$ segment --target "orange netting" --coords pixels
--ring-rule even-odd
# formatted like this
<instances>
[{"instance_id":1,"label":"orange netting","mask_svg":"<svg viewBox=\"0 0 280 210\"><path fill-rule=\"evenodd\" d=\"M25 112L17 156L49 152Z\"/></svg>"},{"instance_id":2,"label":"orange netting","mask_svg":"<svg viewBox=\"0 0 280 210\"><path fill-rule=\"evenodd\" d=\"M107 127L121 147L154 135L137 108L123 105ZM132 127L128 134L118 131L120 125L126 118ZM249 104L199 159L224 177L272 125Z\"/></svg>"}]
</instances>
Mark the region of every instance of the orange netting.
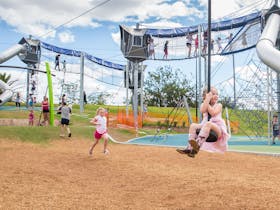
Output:
<instances>
[{"instance_id":1,"label":"orange netting","mask_svg":"<svg viewBox=\"0 0 280 210\"><path fill-rule=\"evenodd\" d=\"M238 121L231 121L230 124L231 132L234 133L238 133L239 127L240 125Z\"/></svg>"},{"instance_id":2,"label":"orange netting","mask_svg":"<svg viewBox=\"0 0 280 210\"><path fill-rule=\"evenodd\" d=\"M132 111L129 111L127 116L126 114L126 110L120 110L117 115L117 123L120 124L126 125L128 126L135 127L134 116ZM142 128L142 117L138 112L138 128Z\"/></svg>"},{"instance_id":3,"label":"orange netting","mask_svg":"<svg viewBox=\"0 0 280 210\"><path fill-rule=\"evenodd\" d=\"M148 112L147 114L142 117L141 113L138 113L138 128L142 128L143 124L159 126L159 125L163 126L180 127L188 127L190 126L190 122L187 115L182 113L175 115L173 114L169 116L166 114L162 113ZM117 116L114 117L114 120L110 120L115 122L114 125L119 124L131 127L135 127L134 118L133 112L130 109L127 116L126 114L126 110L123 109L118 111ZM240 123L237 121L231 121L230 124L231 129L232 133L237 133L239 129ZM192 118L192 122L198 122L198 120L195 116L193 117Z\"/></svg>"}]
</instances>

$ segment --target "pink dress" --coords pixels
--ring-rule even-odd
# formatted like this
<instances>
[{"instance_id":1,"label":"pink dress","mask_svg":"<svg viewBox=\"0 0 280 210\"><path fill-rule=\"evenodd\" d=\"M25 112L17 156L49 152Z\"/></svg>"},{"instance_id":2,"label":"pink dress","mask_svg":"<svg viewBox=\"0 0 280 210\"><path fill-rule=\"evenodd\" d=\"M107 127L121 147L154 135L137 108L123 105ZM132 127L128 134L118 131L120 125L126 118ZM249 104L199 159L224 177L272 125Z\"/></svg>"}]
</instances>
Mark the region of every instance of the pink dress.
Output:
<instances>
[{"instance_id":1,"label":"pink dress","mask_svg":"<svg viewBox=\"0 0 280 210\"><path fill-rule=\"evenodd\" d=\"M33 113L29 113L29 122L33 122L34 118L34 114Z\"/></svg>"},{"instance_id":2,"label":"pink dress","mask_svg":"<svg viewBox=\"0 0 280 210\"><path fill-rule=\"evenodd\" d=\"M230 136L227 132L227 128L224 120L221 113L219 113L219 114L213 117L211 117L210 122L214 123L220 127L222 133L221 135L216 142L204 142L201 147L200 149L205 151L212 152L218 152L222 153L228 150L228 140L230 137ZM201 124L205 124L203 123L207 122L207 113L204 113L203 115L203 119L201 123Z\"/></svg>"}]
</instances>

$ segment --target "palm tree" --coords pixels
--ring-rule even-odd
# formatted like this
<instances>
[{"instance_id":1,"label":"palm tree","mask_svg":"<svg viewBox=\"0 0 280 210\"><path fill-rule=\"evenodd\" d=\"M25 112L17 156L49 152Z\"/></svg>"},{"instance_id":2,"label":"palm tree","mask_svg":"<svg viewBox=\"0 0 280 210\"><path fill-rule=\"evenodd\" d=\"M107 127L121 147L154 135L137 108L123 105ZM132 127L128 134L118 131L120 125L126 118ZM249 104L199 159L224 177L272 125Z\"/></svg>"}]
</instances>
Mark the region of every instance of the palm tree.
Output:
<instances>
[{"instance_id":1,"label":"palm tree","mask_svg":"<svg viewBox=\"0 0 280 210\"><path fill-rule=\"evenodd\" d=\"M1 80L6 83L8 83L8 82L11 78L11 77L10 73L8 76L6 73L1 74L3 73L0 73L0 80Z\"/></svg>"}]
</instances>

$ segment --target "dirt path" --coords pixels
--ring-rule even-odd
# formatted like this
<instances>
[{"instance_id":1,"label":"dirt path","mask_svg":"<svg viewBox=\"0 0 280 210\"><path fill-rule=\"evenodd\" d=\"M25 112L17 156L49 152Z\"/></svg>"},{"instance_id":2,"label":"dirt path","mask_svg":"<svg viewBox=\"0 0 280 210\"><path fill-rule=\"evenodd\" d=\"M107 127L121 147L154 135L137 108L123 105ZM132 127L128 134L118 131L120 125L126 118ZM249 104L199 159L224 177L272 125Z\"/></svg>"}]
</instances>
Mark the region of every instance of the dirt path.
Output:
<instances>
[{"instance_id":1,"label":"dirt path","mask_svg":"<svg viewBox=\"0 0 280 210\"><path fill-rule=\"evenodd\" d=\"M213 210L238 209L280 209L280 175L279 158L235 153L228 153L223 155L201 152L195 159L179 154L172 148L109 144L109 148L111 152L107 157L102 152L102 146L98 145L92 157L86 155L91 142L87 140L75 139L71 140L57 140L46 146L10 141L0 140L0 209L82 209L134 209L144 210L149 209L209 209Z\"/></svg>"}]
</instances>

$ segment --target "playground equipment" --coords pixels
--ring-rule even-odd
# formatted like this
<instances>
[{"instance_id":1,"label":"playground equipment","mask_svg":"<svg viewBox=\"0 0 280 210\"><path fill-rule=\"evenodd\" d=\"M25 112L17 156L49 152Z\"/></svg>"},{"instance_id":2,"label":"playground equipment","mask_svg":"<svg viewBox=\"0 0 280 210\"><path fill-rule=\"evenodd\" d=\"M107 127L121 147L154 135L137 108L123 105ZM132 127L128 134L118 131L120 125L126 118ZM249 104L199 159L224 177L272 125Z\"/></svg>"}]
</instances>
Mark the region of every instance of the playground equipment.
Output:
<instances>
[{"instance_id":1,"label":"playground equipment","mask_svg":"<svg viewBox=\"0 0 280 210\"><path fill-rule=\"evenodd\" d=\"M10 86L1 80L0 81L0 89L4 90L2 94L0 96L0 106L9 101L10 101L10 100L12 97L13 96L13 92Z\"/></svg>"},{"instance_id":2,"label":"playground equipment","mask_svg":"<svg viewBox=\"0 0 280 210\"><path fill-rule=\"evenodd\" d=\"M124 55L124 57L133 62L141 62L149 58L148 49L148 45L151 38L150 34L146 34L146 29L140 29L138 24L135 28L131 28L121 25L120 24L121 44L121 50Z\"/></svg>"},{"instance_id":3,"label":"playground equipment","mask_svg":"<svg viewBox=\"0 0 280 210\"><path fill-rule=\"evenodd\" d=\"M143 98L143 86L144 80L143 73L145 67L139 63L145 60L149 57L148 48L149 43L151 40L151 36L148 34L146 34L146 29L140 29L138 23L135 28L130 28L120 25L121 46L121 50L125 58L129 60L125 70L125 78L126 96L127 94L126 101L126 116L128 116L128 89L132 89L133 106L134 120L134 126L137 132L138 128L138 96L140 92L140 97L141 119L143 114L143 105L144 107Z\"/></svg>"},{"instance_id":4,"label":"playground equipment","mask_svg":"<svg viewBox=\"0 0 280 210\"><path fill-rule=\"evenodd\" d=\"M36 69L37 67L36 65L40 63L41 50L40 45L40 41L36 39L32 39L31 35L29 38L22 38L19 42L19 43L14 45L6 50L0 54L0 64L5 62L15 56L18 56L22 62L26 63L28 67L27 74L27 87L26 100L26 104L28 104L29 92L30 86L29 88L30 79L34 73L35 72L30 69ZM0 105L2 105L7 102L11 100L13 93L11 95L11 87L10 87L6 84L2 84L0 88L3 89L3 93L0 96Z\"/></svg>"},{"instance_id":5,"label":"playground equipment","mask_svg":"<svg viewBox=\"0 0 280 210\"><path fill-rule=\"evenodd\" d=\"M140 91L137 89L142 87L138 86L139 80L142 85L141 80L138 79L142 72L141 68L139 68L140 62L149 59L149 49L152 39L157 53L159 48L160 57L163 57L163 47L165 42L169 40L169 48L168 59L160 59L156 56L155 60L174 60L198 58L198 68L199 78L198 83L199 90L196 92L200 93L202 86L201 79L202 75L201 60L202 56L207 62L206 55L221 55L223 56L240 52L250 49L254 47L261 33L260 26L262 12L254 12L254 13L235 18L211 23L211 32L213 35L213 49L208 48L208 53L202 51L201 49L203 45L203 34L207 33L208 24L202 24L186 27L164 29L148 28L139 28L138 24L135 29L120 25L121 49L124 56L129 60L125 74L125 87L129 88L133 90L133 106L136 111L138 106L137 95ZM196 52L189 56L186 53L186 37L195 36L198 40L199 46ZM217 50L217 40L219 37L221 41L221 49ZM198 108L201 103L201 97L199 93L198 102ZM194 50L194 37L192 40L191 46ZM227 34L232 34L233 36L229 39ZM207 75L205 77L205 87L207 83ZM137 119L137 113L135 110L135 119ZM207 69L205 65L205 75L206 75ZM140 107L143 107L141 102Z\"/></svg>"},{"instance_id":6,"label":"playground equipment","mask_svg":"<svg viewBox=\"0 0 280 210\"><path fill-rule=\"evenodd\" d=\"M207 24L203 24L186 27L164 29L162 28L129 28L124 26L120 26L121 38L121 49L125 58L132 62L148 59L147 52L148 45L142 41L148 38L153 38L156 45L156 51L159 55L157 55L155 60L161 60L168 61L198 58L197 71L199 75L198 88L207 86L207 69L205 64L205 85L201 84L202 71L200 58L203 57L207 61L206 55L232 56L233 68L233 80L231 80L231 86L233 86L234 95L231 108L236 109L236 111L247 124L251 125L259 137L265 133L263 124L264 120L270 124L270 120L266 118L262 111L266 110L272 112L280 109L280 85L279 76L280 66L278 61L280 56L279 51L273 46L278 45L279 41L278 33L280 26L280 21L279 8L275 0L275 5L268 9L240 16L236 16L211 23L211 32L213 39L213 51L203 54L200 52L194 53L187 57L186 52L186 38L188 34L199 38L199 44L198 51L202 49L203 34L208 28ZM242 52L256 47L257 44L257 52L261 60L268 66L277 71L277 76L274 72L267 69L251 57L244 71L255 71L255 75L250 75L251 79L245 80L242 77L236 78L234 54ZM163 52L163 45L167 39L169 43L170 54L168 59L161 59ZM218 50L217 38L221 38L222 49ZM140 40L137 48L132 49L135 39ZM125 76L126 84L130 84L133 78ZM258 116L250 117L250 110L256 110L259 112L253 112ZM240 94L236 93L238 87L244 89L239 89ZM213 77L216 73L215 72L209 76ZM192 45L194 50L194 38ZM275 110L275 104L279 105ZM202 101L201 100L199 95L198 101ZM246 83L241 87L241 83ZM134 82L132 86L138 83ZM240 83L237 84L238 78ZM200 93L201 89L196 92ZM142 35L142 38L137 37ZM239 112L244 110L244 113ZM271 3L266 2L267 5ZM270 132L268 127L268 134Z\"/></svg>"},{"instance_id":7,"label":"playground equipment","mask_svg":"<svg viewBox=\"0 0 280 210\"><path fill-rule=\"evenodd\" d=\"M280 9L278 6L274 5L268 12L265 16L266 23L261 36L256 46L257 53L260 59L268 66L276 71L280 72L280 65L279 61L280 57L279 46L276 45L280 43L276 43L279 39L280 17L279 11ZM276 48L274 47L278 47L278 49Z\"/></svg>"},{"instance_id":8,"label":"playground equipment","mask_svg":"<svg viewBox=\"0 0 280 210\"><path fill-rule=\"evenodd\" d=\"M75 63L79 63L79 72L73 70L68 66L65 71L67 74L71 74L71 73L80 75L79 84L75 84L71 81L67 82L64 78L61 85L62 92L67 94L67 97L70 96L71 100L75 101L79 98L80 104L80 112L83 112L84 102L84 76L89 76L89 77L99 81L102 83L107 83L102 79L105 78L112 77L110 85L116 85L115 79L115 75L119 72L123 75L124 66L119 64L108 61L91 55L85 52L69 49L63 48L56 46L43 42L41 42L41 46L44 52L48 51L48 56L44 56L46 60L53 60L54 56L49 57L50 52L53 53L59 54L65 58L69 58L68 62L65 63L71 64L70 59L72 60L75 59ZM79 91L79 97L77 97L76 96L77 91ZM72 87L76 88L74 92L70 89L74 88ZM101 76L101 79L98 79L97 76ZM98 70L101 69L101 74Z\"/></svg>"}]
</instances>

